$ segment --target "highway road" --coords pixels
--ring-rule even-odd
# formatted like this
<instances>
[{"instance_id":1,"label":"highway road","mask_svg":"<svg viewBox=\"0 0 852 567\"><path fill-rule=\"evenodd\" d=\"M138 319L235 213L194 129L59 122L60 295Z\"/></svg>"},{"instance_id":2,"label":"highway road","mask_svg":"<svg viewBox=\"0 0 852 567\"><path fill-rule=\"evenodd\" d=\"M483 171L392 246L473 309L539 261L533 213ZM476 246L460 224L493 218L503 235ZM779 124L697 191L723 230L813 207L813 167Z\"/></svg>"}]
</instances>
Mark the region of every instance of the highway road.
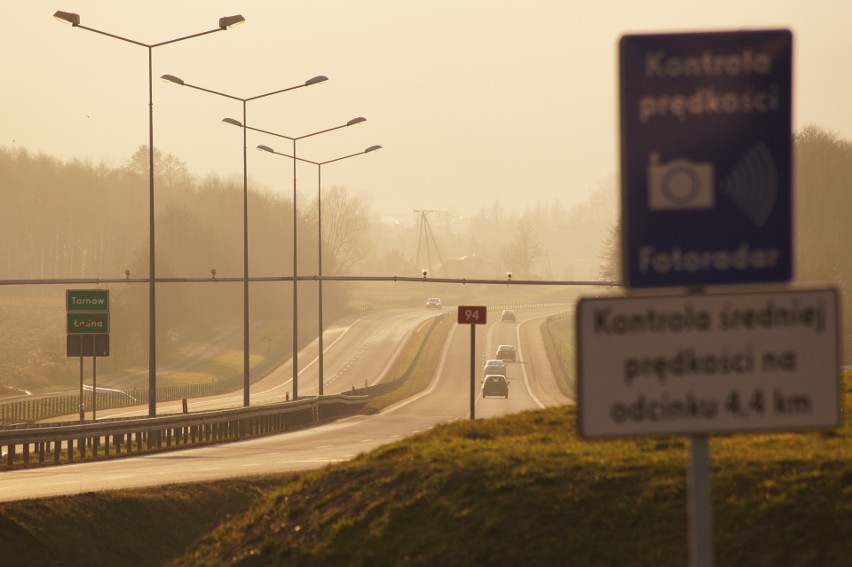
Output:
<instances>
[{"instance_id":1,"label":"highway road","mask_svg":"<svg viewBox=\"0 0 852 567\"><path fill-rule=\"evenodd\" d=\"M435 311L394 310L353 315L336 322L328 327L324 334L324 394L338 394L356 388L374 384L383 379L411 333L423 322L438 315ZM252 406L283 401L292 395L292 362L288 361L250 387L250 402ZM299 352L299 397L313 397L319 393L318 341L314 340ZM241 390L220 395L189 400L189 411L205 411L243 406L243 394ZM118 417L143 417L148 415L147 404L109 410L97 410L98 419ZM157 416L182 412L182 400L157 403ZM65 422L78 420L77 415L67 415L44 420L48 422ZM88 420L92 413L87 413Z\"/></svg>"},{"instance_id":2,"label":"highway road","mask_svg":"<svg viewBox=\"0 0 852 567\"><path fill-rule=\"evenodd\" d=\"M6 501L114 489L160 485L311 469L346 460L379 446L454 420L470 418L470 329L454 324L442 351L436 372L426 390L373 416L356 416L320 427L234 443L97 462L3 472L0 487L0 501ZM545 316L554 310L520 310L517 323L499 323L499 312L488 314L493 323L477 327L475 417L479 419L549 406L573 403L556 386L541 347L539 327ZM326 373L333 393L377 379L386 371L400 344L415 327L435 312L410 311L373 314L336 329L330 329L326 339ZM485 359L492 358L497 344L514 343L519 351L519 361L509 364L510 398L481 398L478 387L481 367ZM289 379L286 365L280 369L279 384L256 385L257 396L269 395L279 399ZM310 361L314 359L300 353L300 360ZM305 376L310 376L309 363L305 363Z\"/></svg>"}]
</instances>

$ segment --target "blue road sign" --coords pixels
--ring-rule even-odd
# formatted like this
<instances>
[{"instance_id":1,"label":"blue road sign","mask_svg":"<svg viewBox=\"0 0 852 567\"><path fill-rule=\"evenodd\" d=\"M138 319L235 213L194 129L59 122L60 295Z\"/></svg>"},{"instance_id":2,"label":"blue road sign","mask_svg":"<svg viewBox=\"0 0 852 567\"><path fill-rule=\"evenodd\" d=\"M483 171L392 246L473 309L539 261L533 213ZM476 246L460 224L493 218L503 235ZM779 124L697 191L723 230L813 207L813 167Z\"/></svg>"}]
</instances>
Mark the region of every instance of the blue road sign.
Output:
<instances>
[{"instance_id":1,"label":"blue road sign","mask_svg":"<svg viewBox=\"0 0 852 567\"><path fill-rule=\"evenodd\" d=\"M749 31L622 36L620 43L622 226L623 273L627 285L634 288L780 282L792 279L792 104L792 33L788 30Z\"/></svg>"}]
</instances>

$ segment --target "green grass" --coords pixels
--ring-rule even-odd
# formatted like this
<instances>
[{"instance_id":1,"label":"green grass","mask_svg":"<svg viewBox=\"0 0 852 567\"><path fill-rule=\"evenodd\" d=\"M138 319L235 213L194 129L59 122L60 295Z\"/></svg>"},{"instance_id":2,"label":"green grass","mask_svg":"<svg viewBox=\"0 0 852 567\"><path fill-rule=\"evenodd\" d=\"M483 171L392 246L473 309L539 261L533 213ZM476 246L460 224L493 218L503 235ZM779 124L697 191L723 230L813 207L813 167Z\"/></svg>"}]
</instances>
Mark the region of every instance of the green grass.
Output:
<instances>
[{"instance_id":1,"label":"green grass","mask_svg":"<svg viewBox=\"0 0 852 567\"><path fill-rule=\"evenodd\" d=\"M558 386L563 394L573 399L576 397L576 368L574 347L576 343L574 318L573 313L565 313L556 316L548 317L541 325L541 333L550 365Z\"/></svg>"},{"instance_id":2,"label":"green grass","mask_svg":"<svg viewBox=\"0 0 852 567\"><path fill-rule=\"evenodd\" d=\"M351 462L290 480L268 494L235 521L227 523L180 560L180 564L205 565L343 565L394 565L402 563L425 565L683 565L687 563L685 483L686 440L678 438L588 442L576 438L574 408L558 408L484 421L455 423L375 451ZM848 565L852 557L852 447L848 425L837 434L814 433L726 437L711 440L718 565Z\"/></svg>"},{"instance_id":3,"label":"green grass","mask_svg":"<svg viewBox=\"0 0 852 567\"><path fill-rule=\"evenodd\" d=\"M575 407L564 407L523 413L497 419L455 422L378 449L349 462L306 473L0 504L0 548L11 565L42 565L44 558L62 558L62 564L111 564L172 565L626 565L681 566L687 563L685 471L688 439L676 437L589 442L577 437ZM710 438L717 565L850 565L852 553L852 427L848 423L835 432L723 436ZM846 407L852 400L852 378L846 377Z\"/></svg>"},{"instance_id":4,"label":"green grass","mask_svg":"<svg viewBox=\"0 0 852 567\"><path fill-rule=\"evenodd\" d=\"M260 479L256 478L180 486L169 489L154 489L93 493L73 497L51 498L0 504L0 551L3 565L27 566L163 565L185 553L188 544L200 539L229 517L239 515L265 492L280 484L280 479Z\"/></svg>"},{"instance_id":5,"label":"green grass","mask_svg":"<svg viewBox=\"0 0 852 567\"><path fill-rule=\"evenodd\" d=\"M428 319L418 327L406 343L388 372L386 382L398 381L399 385L396 389L371 399L361 412L369 414L375 413L397 402L419 393L427 387L434 375L448 334L456 323L452 317L444 315Z\"/></svg>"}]
</instances>

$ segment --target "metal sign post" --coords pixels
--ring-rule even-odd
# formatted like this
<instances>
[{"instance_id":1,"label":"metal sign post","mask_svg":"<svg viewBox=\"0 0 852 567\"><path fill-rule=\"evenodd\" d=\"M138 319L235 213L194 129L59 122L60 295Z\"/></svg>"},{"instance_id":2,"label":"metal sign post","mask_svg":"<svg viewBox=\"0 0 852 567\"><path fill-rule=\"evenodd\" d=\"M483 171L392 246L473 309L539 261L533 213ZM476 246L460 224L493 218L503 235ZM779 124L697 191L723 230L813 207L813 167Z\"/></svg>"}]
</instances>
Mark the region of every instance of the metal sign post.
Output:
<instances>
[{"instance_id":1,"label":"metal sign post","mask_svg":"<svg viewBox=\"0 0 852 567\"><path fill-rule=\"evenodd\" d=\"M66 293L66 356L80 356L80 422L85 421L84 387L83 370L85 356L91 355L93 360L92 403L92 420L96 419L97 394L96 377L96 366L97 356L109 356L109 333L110 329L109 290L95 289L82 290L68 289Z\"/></svg>"},{"instance_id":2,"label":"metal sign post","mask_svg":"<svg viewBox=\"0 0 852 567\"><path fill-rule=\"evenodd\" d=\"M80 386L79 409L80 421L81 423L85 421L84 394L84 368L83 345L84 335L79 335L80 369Z\"/></svg>"},{"instance_id":3,"label":"metal sign post","mask_svg":"<svg viewBox=\"0 0 852 567\"><path fill-rule=\"evenodd\" d=\"M470 326L470 419L475 421L475 400L476 396L475 389L475 331L476 325L472 324Z\"/></svg>"},{"instance_id":4,"label":"metal sign post","mask_svg":"<svg viewBox=\"0 0 852 567\"><path fill-rule=\"evenodd\" d=\"M93 369L92 392L92 422L96 421L97 396L96 373L97 353L96 349L93 349L92 357L93 363Z\"/></svg>"},{"instance_id":5,"label":"metal sign post","mask_svg":"<svg viewBox=\"0 0 852 567\"><path fill-rule=\"evenodd\" d=\"M690 564L693 567L713 567L714 561L713 513L711 494L711 476L708 443L708 437L701 435L693 435L690 440L690 460L687 472L688 517L689 527L688 539Z\"/></svg>"},{"instance_id":6,"label":"metal sign post","mask_svg":"<svg viewBox=\"0 0 852 567\"><path fill-rule=\"evenodd\" d=\"M475 328L477 324L486 324L487 314L487 308L484 306L458 306L458 324L469 324L471 328L470 355L470 419L475 420L475 401L476 397L475 380Z\"/></svg>"}]
</instances>

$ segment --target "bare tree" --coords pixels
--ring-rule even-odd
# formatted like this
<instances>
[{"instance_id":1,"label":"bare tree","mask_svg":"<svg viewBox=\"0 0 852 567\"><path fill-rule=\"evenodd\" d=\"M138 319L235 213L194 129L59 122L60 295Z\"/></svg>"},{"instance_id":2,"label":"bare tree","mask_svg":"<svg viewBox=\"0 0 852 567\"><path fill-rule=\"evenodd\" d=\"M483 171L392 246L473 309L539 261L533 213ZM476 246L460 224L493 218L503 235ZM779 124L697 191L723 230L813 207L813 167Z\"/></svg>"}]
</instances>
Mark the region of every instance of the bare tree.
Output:
<instances>
[{"instance_id":1,"label":"bare tree","mask_svg":"<svg viewBox=\"0 0 852 567\"><path fill-rule=\"evenodd\" d=\"M610 232L601 250L599 269L597 274L599 278L609 280L618 280L621 276L621 220L611 226Z\"/></svg>"},{"instance_id":2,"label":"bare tree","mask_svg":"<svg viewBox=\"0 0 852 567\"><path fill-rule=\"evenodd\" d=\"M154 172L156 181L170 187L183 186L191 186L193 179L184 162L171 154L165 154L154 148ZM149 153L147 145L141 145L128 161L124 168L135 174L146 177L149 173Z\"/></svg>"},{"instance_id":3,"label":"bare tree","mask_svg":"<svg viewBox=\"0 0 852 567\"><path fill-rule=\"evenodd\" d=\"M513 242L502 249L501 257L505 270L517 276L528 278L532 275L533 263L542 257L542 248L536 237L531 222L522 219L517 226L517 237Z\"/></svg>"},{"instance_id":4,"label":"bare tree","mask_svg":"<svg viewBox=\"0 0 852 567\"><path fill-rule=\"evenodd\" d=\"M369 237L370 207L367 199L349 194L345 187L333 187L322 192L323 274L351 274L364 261L371 249Z\"/></svg>"}]
</instances>

